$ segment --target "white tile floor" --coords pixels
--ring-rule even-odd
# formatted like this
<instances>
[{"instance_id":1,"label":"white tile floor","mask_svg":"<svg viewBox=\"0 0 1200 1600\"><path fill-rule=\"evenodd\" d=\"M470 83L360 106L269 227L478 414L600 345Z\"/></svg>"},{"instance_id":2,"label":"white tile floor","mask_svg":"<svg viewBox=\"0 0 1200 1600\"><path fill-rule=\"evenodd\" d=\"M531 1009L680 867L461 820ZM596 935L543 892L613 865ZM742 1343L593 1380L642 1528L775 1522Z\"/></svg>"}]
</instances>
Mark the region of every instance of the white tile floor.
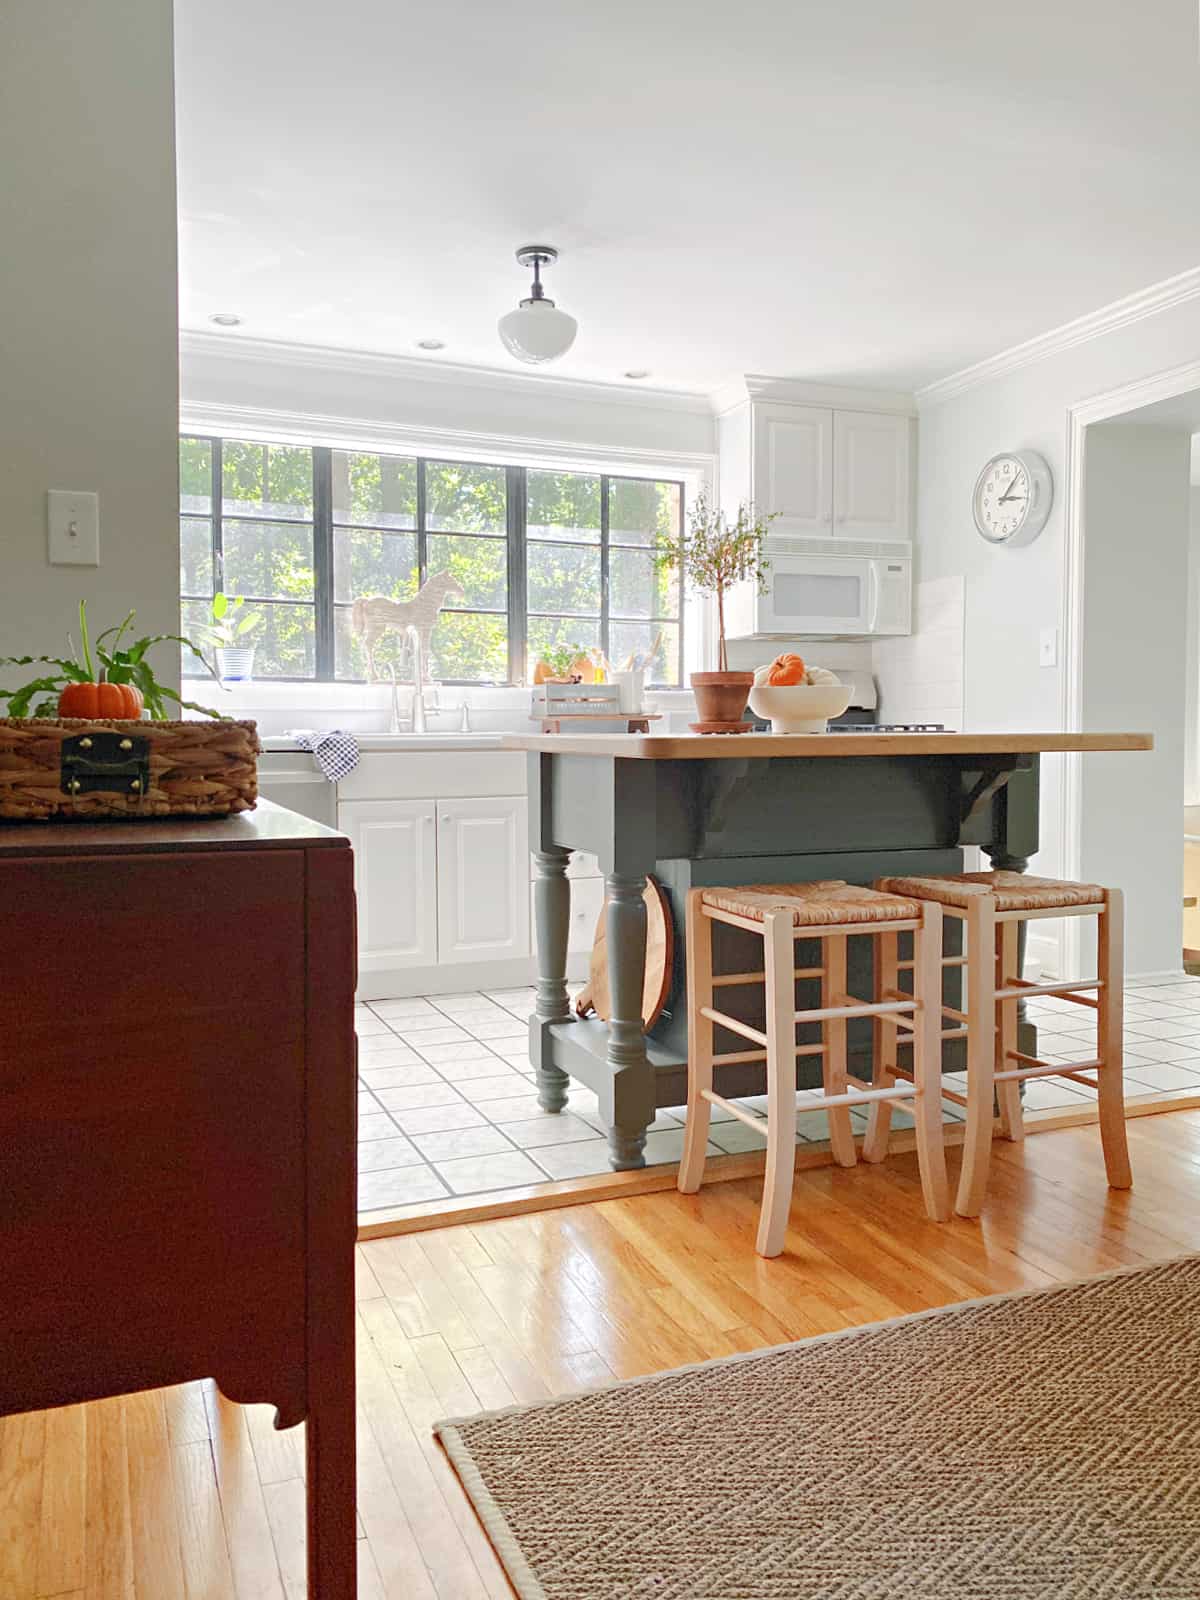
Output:
<instances>
[{"instance_id":1,"label":"white tile floor","mask_svg":"<svg viewBox=\"0 0 1200 1600\"><path fill-rule=\"evenodd\" d=\"M362 1213L464 1196L477 1197L549 1181L609 1172L607 1144L594 1093L573 1083L567 1113L553 1116L539 1109L525 1040L533 990L517 989L376 1002L355 1009L359 1044L359 1202ZM1128 985L1125 1034L1127 1089L1130 1096L1200 1088L1200 977ZM1092 1013L1067 1001L1050 998L1030 1003L1030 1015L1039 1028L1039 1053L1050 1062L1086 1059L1094 1055L1095 1029ZM646 1157L651 1164L678 1160L681 1151L683 1108L662 1110L647 1136ZM763 1148L754 1131L717 1109L709 1149L714 1154ZM1062 1081L1034 1081L1026 1084L1026 1104L1032 1109L1067 1106L1095 1098L1082 1089ZM801 1143L827 1138L824 1115L814 1112L800 1119ZM766 1101L757 1096L744 1102L762 1112ZM865 1113L851 1113L860 1128L865 1127ZM911 1120L897 1107L896 1126Z\"/></svg>"}]
</instances>

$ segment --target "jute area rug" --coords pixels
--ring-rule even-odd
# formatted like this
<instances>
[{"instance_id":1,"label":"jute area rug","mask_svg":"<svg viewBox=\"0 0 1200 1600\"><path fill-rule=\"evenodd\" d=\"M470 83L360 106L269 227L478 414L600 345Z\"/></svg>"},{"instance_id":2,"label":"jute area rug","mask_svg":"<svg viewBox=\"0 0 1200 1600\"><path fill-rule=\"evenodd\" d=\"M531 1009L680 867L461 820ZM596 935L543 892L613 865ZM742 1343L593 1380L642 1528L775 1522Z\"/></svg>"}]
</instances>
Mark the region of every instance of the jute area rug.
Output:
<instances>
[{"instance_id":1,"label":"jute area rug","mask_svg":"<svg viewBox=\"0 0 1200 1600\"><path fill-rule=\"evenodd\" d=\"M1004 1600L1197 1600L1200 1595L1200 1255L1047 1290L991 1298L611 1386L581 1395L438 1424L437 1432L522 1600Z\"/></svg>"}]
</instances>

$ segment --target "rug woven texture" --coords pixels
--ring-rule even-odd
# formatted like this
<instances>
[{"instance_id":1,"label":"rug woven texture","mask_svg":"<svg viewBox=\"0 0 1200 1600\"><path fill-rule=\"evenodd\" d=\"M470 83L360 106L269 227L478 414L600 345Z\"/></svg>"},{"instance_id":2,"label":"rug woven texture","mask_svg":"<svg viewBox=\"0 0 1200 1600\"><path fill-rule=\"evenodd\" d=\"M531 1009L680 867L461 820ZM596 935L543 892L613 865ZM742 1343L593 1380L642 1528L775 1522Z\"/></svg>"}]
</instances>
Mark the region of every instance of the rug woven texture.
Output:
<instances>
[{"instance_id":1,"label":"rug woven texture","mask_svg":"<svg viewBox=\"0 0 1200 1600\"><path fill-rule=\"evenodd\" d=\"M950 1600L1194 1600L1200 1597L1200 1255L1052 1289L991 1298L613 1386L549 1403L439 1424L437 1430L522 1600Z\"/></svg>"}]
</instances>

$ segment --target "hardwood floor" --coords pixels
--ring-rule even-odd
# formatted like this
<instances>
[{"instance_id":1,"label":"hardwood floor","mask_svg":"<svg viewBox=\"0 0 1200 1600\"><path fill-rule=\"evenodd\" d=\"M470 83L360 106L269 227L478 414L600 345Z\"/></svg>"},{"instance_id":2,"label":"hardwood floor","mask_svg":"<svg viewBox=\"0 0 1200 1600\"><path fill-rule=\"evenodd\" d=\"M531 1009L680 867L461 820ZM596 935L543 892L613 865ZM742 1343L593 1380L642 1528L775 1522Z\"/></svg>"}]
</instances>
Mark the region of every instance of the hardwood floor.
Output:
<instances>
[{"instance_id":1,"label":"hardwood floor","mask_svg":"<svg viewBox=\"0 0 1200 1600\"><path fill-rule=\"evenodd\" d=\"M930 1223L925 1217L914 1156L900 1156L881 1168L821 1168L799 1174L786 1254L768 1263L753 1254L759 1185L752 1181L719 1184L692 1197L661 1193L366 1243L359 1250L360 1595L366 1600L502 1600L511 1590L429 1432L433 1419L514 1403L993 1292L1031 1287L1200 1248L1200 1111L1135 1119L1128 1128L1137 1187L1127 1195L1107 1191L1095 1128L1067 1129L994 1150L991 1202L981 1222ZM0 1420L0 1600L295 1600L304 1593L301 1431L276 1433L267 1408L229 1405L206 1383Z\"/></svg>"}]
</instances>

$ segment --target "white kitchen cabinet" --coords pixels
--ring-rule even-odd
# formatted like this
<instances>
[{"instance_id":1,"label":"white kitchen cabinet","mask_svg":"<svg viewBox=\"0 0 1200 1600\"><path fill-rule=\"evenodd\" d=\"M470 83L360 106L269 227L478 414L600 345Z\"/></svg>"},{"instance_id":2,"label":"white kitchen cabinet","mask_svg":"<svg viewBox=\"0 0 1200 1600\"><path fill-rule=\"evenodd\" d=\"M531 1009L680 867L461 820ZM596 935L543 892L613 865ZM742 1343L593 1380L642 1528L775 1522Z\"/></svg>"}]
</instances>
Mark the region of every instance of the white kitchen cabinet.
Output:
<instances>
[{"instance_id":1,"label":"white kitchen cabinet","mask_svg":"<svg viewBox=\"0 0 1200 1600\"><path fill-rule=\"evenodd\" d=\"M910 536L910 421L904 416L852 411L833 412L833 528L835 537L877 540L907 540Z\"/></svg>"},{"instance_id":2,"label":"white kitchen cabinet","mask_svg":"<svg viewBox=\"0 0 1200 1600\"><path fill-rule=\"evenodd\" d=\"M829 536L833 519L834 412L824 408L764 403L753 406L752 433L754 501L758 510L778 514L771 526L771 536Z\"/></svg>"},{"instance_id":3,"label":"white kitchen cabinet","mask_svg":"<svg viewBox=\"0 0 1200 1600\"><path fill-rule=\"evenodd\" d=\"M568 950L570 954L589 956L593 946L598 919L604 904L605 888L603 879L598 877L578 877L571 881L571 905Z\"/></svg>"},{"instance_id":4,"label":"white kitchen cabinet","mask_svg":"<svg viewBox=\"0 0 1200 1600\"><path fill-rule=\"evenodd\" d=\"M525 795L447 800L437 802L437 958L440 964L470 963L528 956L530 948L527 827L528 806Z\"/></svg>"},{"instance_id":5,"label":"white kitchen cabinet","mask_svg":"<svg viewBox=\"0 0 1200 1600\"><path fill-rule=\"evenodd\" d=\"M769 540L821 540L822 553L830 553L831 541L868 541L889 546L912 540L912 463L915 420L901 398L865 391L861 405L854 405L854 391L780 382L769 383L723 414L717 422L725 514L734 515L739 501L750 497L761 514L774 513Z\"/></svg>"},{"instance_id":6,"label":"white kitchen cabinet","mask_svg":"<svg viewBox=\"0 0 1200 1600\"><path fill-rule=\"evenodd\" d=\"M433 966L438 960L437 805L429 800L343 801L338 808L338 825L352 840L358 908L358 956L360 977L404 968Z\"/></svg>"}]
</instances>

